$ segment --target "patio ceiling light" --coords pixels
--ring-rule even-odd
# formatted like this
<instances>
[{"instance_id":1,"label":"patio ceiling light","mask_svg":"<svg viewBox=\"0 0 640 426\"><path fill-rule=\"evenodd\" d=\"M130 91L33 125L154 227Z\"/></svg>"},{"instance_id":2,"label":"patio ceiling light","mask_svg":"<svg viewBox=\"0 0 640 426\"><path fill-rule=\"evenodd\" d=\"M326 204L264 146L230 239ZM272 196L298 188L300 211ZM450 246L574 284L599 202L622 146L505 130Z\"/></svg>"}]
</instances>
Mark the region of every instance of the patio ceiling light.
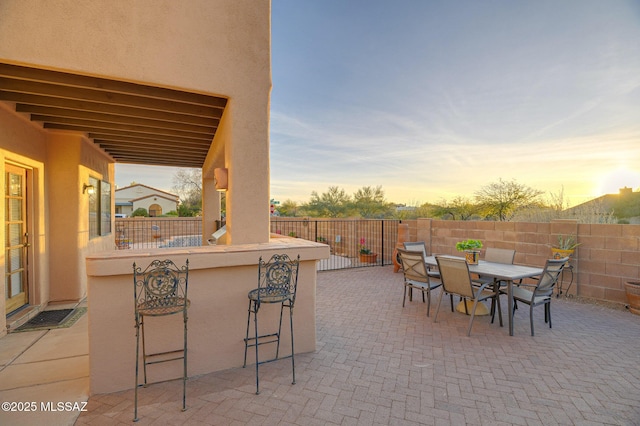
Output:
<instances>
[{"instance_id":1,"label":"patio ceiling light","mask_svg":"<svg viewBox=\"0 0 640 426\"><path fill-rule=\"evenodd\" d=\"M83 184L83 188L82 192L83 194L87 193L91 195L95 194L96 190L95 186L93 185L87 184Z\"/></svg>"}]
</instances>

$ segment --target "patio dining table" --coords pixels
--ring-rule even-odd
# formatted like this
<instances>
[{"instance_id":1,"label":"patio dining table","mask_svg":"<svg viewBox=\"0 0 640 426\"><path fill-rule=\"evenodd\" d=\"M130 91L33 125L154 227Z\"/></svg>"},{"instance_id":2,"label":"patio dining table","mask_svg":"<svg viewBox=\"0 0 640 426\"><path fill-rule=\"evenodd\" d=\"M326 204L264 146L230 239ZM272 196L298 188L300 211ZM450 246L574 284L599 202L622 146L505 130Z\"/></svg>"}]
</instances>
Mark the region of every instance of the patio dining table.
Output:
<instances>
[{"instance_id":1,"label":"patio dining table","mask_svg":"<svg viewBox=\"0 0 640 426\"><path fill-rule=\"evenodd\" d=\"M469 272L484 276L493 277L495 281L503 281L507 283L509 331L509 335L513 336L513 305L514 303L512 289L514 281L533 277L540 276L543 272L543 268L532 267L523 265L511 264L505 264L481 260L476 264L469 264ZM429 256L425 258L425 263L429 266L437 267L436 256ZM449 257L457 257L455 256L446 256Z\"/></svg>"}]
</instances>

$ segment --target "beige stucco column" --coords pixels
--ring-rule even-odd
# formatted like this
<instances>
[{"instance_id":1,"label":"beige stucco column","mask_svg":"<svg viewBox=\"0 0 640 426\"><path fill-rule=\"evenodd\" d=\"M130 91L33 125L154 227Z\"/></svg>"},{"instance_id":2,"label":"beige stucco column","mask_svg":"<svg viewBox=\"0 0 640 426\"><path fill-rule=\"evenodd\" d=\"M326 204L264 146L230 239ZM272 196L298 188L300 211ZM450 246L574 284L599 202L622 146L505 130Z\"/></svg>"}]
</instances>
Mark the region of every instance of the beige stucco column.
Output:
<instances>
[{"instance_id":1,"label":"beige stucco column","mask_svg":"<svg viewBox=\"0 0 640 426\"><path fill-rule=\"evenodd\" d=\"M220 221L221 217L220 211L221 205L221 197L219 192L215 188L215 183L213 178L207 178L203 177L202 184L202 205L203 219L202 231L203 233L202 244L207 246L207 240L211 238L211 234L216 231L216 221Z\"/></svg>"},{"instance_id":2,"label":"beige stucco column","mask_svg":"<svg viewBox=\"0 0 640 426\"><path fill-rule=\"evenodd\" d=\"M229 137L225 139L225 160L228 171L228 188L226 204L227 217L228 244L264 243L269 241L269 188L270 182L269 159L269 91L263 89L262 98L258 92L230 102L225 111L224 121L229 128Z\"/></svg>"}]
</instances>

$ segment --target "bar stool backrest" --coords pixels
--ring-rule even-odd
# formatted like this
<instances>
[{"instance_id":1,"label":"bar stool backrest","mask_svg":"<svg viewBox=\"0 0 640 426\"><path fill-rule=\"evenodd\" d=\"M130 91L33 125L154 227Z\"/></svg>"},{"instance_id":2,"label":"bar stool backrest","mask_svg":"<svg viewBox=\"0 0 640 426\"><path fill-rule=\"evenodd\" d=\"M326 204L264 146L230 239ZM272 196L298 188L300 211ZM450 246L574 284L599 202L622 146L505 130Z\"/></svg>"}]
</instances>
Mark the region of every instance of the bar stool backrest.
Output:
<instances>
[{"instance_id":1,"label":"bar stool backrest","mask_svg":"<svg viewBox=\"0 0 640 426\"><path fill-rule=\"evenodd\" d=\"M172 260L154 260L143 270L134 263L134 293L136 314L155 316L168 315L181 312L187 308L188 272L188 259L183 267L178 267Z\"/></svg>"},{"instance_id":2,"label":"bar stool backrest","mask_svg":"<svg viewBox=\"0 0 640 426\"><path fill-rule=\"evenodd\" d=\"M296 296L299 264L300 260L298 256L295 260L291 260L287 254L274 254L267 263L261 257L259 261L259 268L258 285L260 290L258 292L258 302L263 301L282 301L282 299L289 300L293 306Z\"/></svg>"}]
</instances>

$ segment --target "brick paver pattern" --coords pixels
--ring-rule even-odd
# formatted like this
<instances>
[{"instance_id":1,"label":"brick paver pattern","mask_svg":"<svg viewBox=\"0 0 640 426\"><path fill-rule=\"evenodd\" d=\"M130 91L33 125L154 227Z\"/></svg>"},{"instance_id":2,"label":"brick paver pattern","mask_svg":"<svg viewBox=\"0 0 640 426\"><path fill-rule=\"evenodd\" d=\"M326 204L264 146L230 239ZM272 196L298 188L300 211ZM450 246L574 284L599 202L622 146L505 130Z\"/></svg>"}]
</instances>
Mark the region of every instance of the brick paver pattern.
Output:
<instances>
[{"instance_id":1,"label":"brick paver pattern","mask_svg":"<svg viewBox=\"0 0 640 426\"><path fill-rule=\"evenodd\" d=\"M150 385L139 393L139 424L204 425L600 425L640 425L640 318L626 311L559 298L552 301L552 330L544 322L544 308L534 308L535 338L530 335L528 306L522 306L515 312L515 335L510 338L506 324L506 301L504 297L505 328L491 322L488 316L476 317L470 338L465 335L469 316L451 312L448 297L443 299L437 323L426 317L426 306L418 294L402 309L403 276L388 266L318 273L317 287L317 347L315 352L296 355L296 385L291 385L291 362L286 359L261 366L261 395L255 395L255 369L239 368L190 378L187 384L187 411L181 412L181 380ZM88 408L77 420L76 425L130 424L133 416L133 390L90 397ZM433 317L440 290L435 290L431 313Z\"/></svg>"}]
</instances>

